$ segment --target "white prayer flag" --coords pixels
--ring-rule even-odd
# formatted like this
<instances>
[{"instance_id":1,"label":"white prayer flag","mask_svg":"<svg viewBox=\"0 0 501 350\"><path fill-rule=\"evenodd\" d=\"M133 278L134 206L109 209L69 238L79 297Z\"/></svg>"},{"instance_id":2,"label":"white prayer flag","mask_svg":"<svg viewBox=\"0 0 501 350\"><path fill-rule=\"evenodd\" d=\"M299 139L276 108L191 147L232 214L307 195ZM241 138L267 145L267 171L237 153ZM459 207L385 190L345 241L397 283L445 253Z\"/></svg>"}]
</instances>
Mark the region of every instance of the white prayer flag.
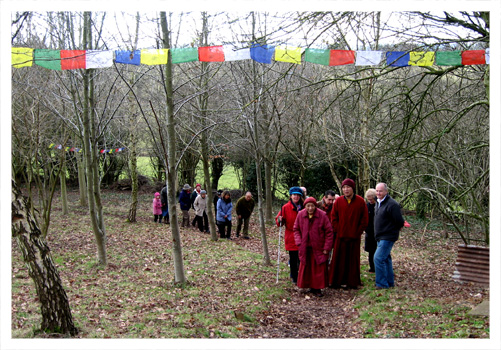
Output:
<instances>
[{"instance_id":1,"label":"white prayer flag","mask_svg":"<svg viewBox=\"0 0 501 350\"><path fill-rule=\"evenodd\" d=\"M355 65L357 66L378 65L380 64L382 60L383 52L381 51L356 51L356 58Z\"/></svg>"},{"instance_id":2,"label":"white prayer flag","mask_svg":"<svg viewBox=\"0 0 501 350\"><path fill-rule=\"evenodd\" d=\"M485 51L485 56L486 64L490 64L490 48L487 48Z\"/></svg>"},{"instance_id":3,"label":"white prayer flag","mask_svg":"<svg viewBox=\"0 0 501 350\"><path fill-rule=\"evenodd\" d=\"M250 48L246 48L237 50L233 50L232 46L224 45L223 48L224 55L225 57L225 61L229 61L242 60L251 59L250 50Z\"/></svg>"},{"instance_id":4,"label":"white prayer flag","mask_svg":"<svg viewBox=\"0 0 501 350\"><path fill-rule=\"evenodd\" d=\"M113 64L113 51L110 50L106 51L90 50L86 50L86 69L93 68L100 68L111 67Z\"/></svg>"}]
</instances>

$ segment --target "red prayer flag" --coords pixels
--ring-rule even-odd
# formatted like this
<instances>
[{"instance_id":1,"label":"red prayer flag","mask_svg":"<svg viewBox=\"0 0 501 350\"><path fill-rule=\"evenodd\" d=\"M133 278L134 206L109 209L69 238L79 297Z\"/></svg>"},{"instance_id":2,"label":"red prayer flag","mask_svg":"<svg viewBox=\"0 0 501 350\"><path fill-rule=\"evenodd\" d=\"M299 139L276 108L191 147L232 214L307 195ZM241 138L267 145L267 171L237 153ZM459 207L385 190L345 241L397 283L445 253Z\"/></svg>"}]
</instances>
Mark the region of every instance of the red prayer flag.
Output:
<instances>
[{"instance_id":1,"label":"red prayer flag","mask_svg":"<svg viewBox=\"0 0 501 350\"><path fill-rule=\"evenodd\" d=\"M198 48L199 56L199 61L204 62L223 62L224 60L224 55L223 46L212 46L208 47L200 47Z\"/></svg>"},{"instance_id":2,"label":"red prayer flag","mask_svg":"<svg viewBox=\"0 0 501 350\"><path fill-rule=\"evenodd\" d=\"M80 69L86 69L86 59L85 50L60 50L61 64L61 70Z\"/></svg>"},{"instance_id":3,"label":"red prayer flag","mask_svg":"<svg viewBox=\"0 0 501 350\"><path fill-rule=\"evenodd\" d=\"M463 51L462 54L462 65L467 65L486 64L485 55L485 50L471 50L467 51Z\"/></svg>"},{"instance_id":4,"label":"red prayer flag","mask_svg":"<svg viewBox=\"0 0 501 350\"><path fill-rule=\"evenodd\" d=\"M341 65L354 64L355 62L355 51L349 50L331 50L330 55L329 66Z\"/></svg>"}]
</instances>

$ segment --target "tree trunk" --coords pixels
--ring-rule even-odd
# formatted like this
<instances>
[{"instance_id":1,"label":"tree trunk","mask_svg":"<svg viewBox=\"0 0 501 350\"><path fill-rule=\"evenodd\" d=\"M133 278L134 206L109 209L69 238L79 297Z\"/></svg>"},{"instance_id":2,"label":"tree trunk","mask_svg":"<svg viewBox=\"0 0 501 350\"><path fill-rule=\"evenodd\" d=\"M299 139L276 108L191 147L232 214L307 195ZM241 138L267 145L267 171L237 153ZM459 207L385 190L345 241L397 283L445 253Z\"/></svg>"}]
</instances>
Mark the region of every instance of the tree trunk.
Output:
<instances>
[{"instance_id":1,"label":"tree trunk","mask_svg":"<svg viewBox=\"0 0 501 350\"><path fill-rule=\"evenodd\" d=\"M264 162L265 172L265 189L266 209L265 213L266 221L267 225L272 223L274 218L273 213L272 182L272 164L269 160L265 160Z\"/></svg>"},{"instance_id":2,"label":"tree trunk","mask_svg":"<svg viewBox=\"0 0 501 350\"><path fill-rule=\"evenodd\" d=\"M67 216L69 212L67 195L66 176L67 169L66 168L66 155L64 150L64 155L62 158L62 162L60 176L60 189L61 193L62 209L62 214Z\"/></svg>"},{"instance_id":3,"label":"tree trunk","mask_svg":"<svg viewBox=\"0 0 501 350\"><path fill-rule=\"evenodd\" d=\"M83 125L84 143L85 165L87 184L87 189L89 204L89 212L93 230L97 245L97 259L99 264L106 265L107 261L106 252L106 231L105 233L102 212L102 206L100 196L98 169L97 151L94 143L95 137L93 105L93 90L92 86L93 74L93 70L87 69L83 72L84 92ZM87 49L87 45L91 42L90 37L90 31L91 25L90 16L90 12L84 12L84 48Z\"/></svg>"},{"instance_id":4,"label":"tree trunk","mask_svg":"<svg viewBox=\"0 0 501 350\"><path fill-rule=\"evenodd\" d=\"M54 332L75 335L79 332L73 323L70 306L58 272L53 262L50 251L34 218L31 213L26 199L22 194L14 182L12 182L12 235L16 240L28 269L29 274L35 285L37 296L40 302L42 319L41 330L45 332Z\"/></svg>"},{"instance_id":5,"label":"tree trunk","mask_svg":"<svg viewBox=\"0 0 501 350\"><path fill-rule=\"evenodd\" d=\"M79 197L80 205L85 207L88 205L87 200L87 189L85 172L84 165L83 155L79 152L76 153L76 154L78 173L79 187L79 191L80 195Z\"/></svg>"},{"instance_id":6,"label":"tree trunk","mask_svg":"<svg viewBox=\"0 0 501 350\"><path fill-rule=\"evenodd\" d=\"M212 188L213 190L217 190L220 177L221 177L224 167L224 161L222 157L216 157L212 160L211 165L211 170L212 168L211 177L211 182ZM209 190L208 193L209 195Z\"/></svg>"},{"instance_id":7,"label":"tree trunk","mask_svg":"<svg viewBox=\"0 0 501 350\"><path fill-rule=\"evenodd\" d=\"M132 223L136 223L136 217L138 201L138 183L137 160L137 138L136 134L137 122L137 116L136 109L137 105L133 99L132 92L129 92L130 100L130 108L131 108L129 120L129 133L130 137L129 142L129 165L131 181L131 201L127 221ZM134 84L135 76L132 72L131 82L131 86L135 85Z\"/></svg>"},{"instance_id":8,"label":"tree trunk","mask_svg":"<svg viewBox=\"0 0 501 350\"><path fill-rule=\"evenodd\" d=\"M167 151L167 162L166 166L167 172L167 185L170 225L172 237L172 249L175 274L175 283L182 284L186 282L182 255L181 240L178 221L177 221L176 198L176 185L177 181L176 170L176 138L173 102L172 65L171 53L169 49L168 56L168 61L165 67L166 109L168 146ZM169 31L166 16L166 14L163 10L160 14L161 26L163 38L163 48L170 49Z\"/></svg>"}]
</instances>

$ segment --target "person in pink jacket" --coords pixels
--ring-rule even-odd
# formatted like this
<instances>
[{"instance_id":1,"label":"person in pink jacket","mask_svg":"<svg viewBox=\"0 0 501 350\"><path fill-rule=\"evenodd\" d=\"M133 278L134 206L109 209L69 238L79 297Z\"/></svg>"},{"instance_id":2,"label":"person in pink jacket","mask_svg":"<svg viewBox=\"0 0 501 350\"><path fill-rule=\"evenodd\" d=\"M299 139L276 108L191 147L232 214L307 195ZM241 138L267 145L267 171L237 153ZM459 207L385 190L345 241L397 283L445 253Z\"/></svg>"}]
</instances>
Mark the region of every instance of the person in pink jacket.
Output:
<instances>
[{"instance_id":1,"label":"person in pink jacket","mask_svg":"<svg viewBox=\"0 0 501 350\"><path fill-rule=\"evenodd\" d=\"M159 191L158 193L157 191L153 200L152 206L154 218L154 222L157 222L161 224L162 222L162 204Z\"/></svg>"},{"instance_id":2,"label":"person in pink jacket","mask_svg":"<svg viewBox=\"0 0 501 350\"><path fill-rule=\"evenodd\" d=\"M309 196L304 203L305 209L301 210L298 214L294 224L294 236L296 245L299 247L299 256L300 264L297 285L300 288L309 288L314 295L321 297L323 295L321 290L327 287L328 283L328 278L327 269L329 253L333 245L333 229L327 214L323 211L317 209L316 204L317 202L315 198Z\"/></svg>"}]
</instances>

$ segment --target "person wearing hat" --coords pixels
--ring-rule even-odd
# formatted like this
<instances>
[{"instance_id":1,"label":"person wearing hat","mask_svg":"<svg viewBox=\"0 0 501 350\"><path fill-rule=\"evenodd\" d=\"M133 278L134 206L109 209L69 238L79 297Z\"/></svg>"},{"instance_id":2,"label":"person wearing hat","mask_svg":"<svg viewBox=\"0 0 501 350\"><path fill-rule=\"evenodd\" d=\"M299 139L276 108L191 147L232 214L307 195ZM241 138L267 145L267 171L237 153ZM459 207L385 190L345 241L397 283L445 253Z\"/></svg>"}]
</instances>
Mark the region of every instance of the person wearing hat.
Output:
<instances>
[{"instance_id":1,"label":"person wearing hat","mask_svg":"<svg viewBox=\"0 0 501 350\"><path fill-rule=\"evenodd\" d=\"M305 209L301 210L298 214L294 224L294 236L296 245L299 247L299 258L300 262L298 275L297 286L300 288L309 288L314 295L321 297L323 295L321 290L327 287L328 283L327 267L328 263L329 253L333 245L333 232L331 224L327 214L323 211L318 209L316 205L317 201L314 197L309 197L304 202Z\"/></svg>"},{"instance_id":2,"label":"person wearing hat","mask_svg":"<svg viewBox=\"0 0 501 350\"><path fill-rule=\"evenodd\" d=\"M207 204L206 195L206 190L201 190L199 195L196 198L194 202L195 216L195 221L198 225L200 232L208 233L209 231L208 221L208 217L206 213Z\"/></svg>"},{"instance_id":3,"label":"person wearing hat","mask_svg":"<svg viewBox=\"0 0 501 350\"><path fill-rule=\"evenodd\" d=\"M152 207L154 218L154 222L157 222L161 224L162 222L162 205L159 192L157 192L154 194L154 198L152 203Z\"/></svg>"},{"instance_id":4,"label":"person wearing hat","mask_svg":"<svg viewBox=\"0 0 501 350\"><path fill-rule=\"evenodd\" d=\"M245 195L238 199L236 203L235 209L237 216L237 222L236 237L239 237L240 231L242 227L243 222L243 229L242 233L244 239L249 239L248 230L250 217L253 211L255 206L255 202L253 198L251 192L247 192Z\"/></svg>"},{"instance_id":5,"label":"person wearing hat","mask_svg":"<svg viewBox=\"0 0 501 350\"><path fill-rule=\"evenodd\" d=\"M277 226L285 226L284 240L285 242L285 248L289 253L290 275L293 283L297 284L299 265L299 258L298 251L299 249L295 242L293 227L299 211L303 209L303 192L301 188L296 186L289 189L290 198L288 202L282 206L275 219Z\"/></svg>"},{"instance_id":6,"label":"person wearing hat","mask_svg":"<svg viewBox=\"0 0 501 350\"><path fill-rule=\"evenodd\" d=\"M190 222L190 218L189 211L191 207L191 202L190 197L191 187L187 184L186 183L183 187L182 191L180 193L179 200L180 208L182 212L182 223L181 227L189 227Z\"/></svg>"},{"instance_id":7,"label":"person wearing hat","mask_svg":"<svg viewBox=\"0 0 501 350\"><path fill-rule=\"evenodd\" d=\"M194 206L194 202L196 198L200 195L201 189L201 184L197 183L193 192L191 195L190 199L191 201L191 208L195 210ZM195 216L191 224L193 225L191 226L196 226L197 222L196 221L196 216Z\"/></svg>"},{"instance_id":8,"label":"person wearing hat","mask_svg":"<svg viewBox=\"0 0 501 350\"><path fill-rule=\"evenodd\" d=\"M361 237L368 224L368 210L364 199L360 196L355 194L356 187L355 182L351 179L345 179L342 183L342 195L334 203L330 216L331 221L334 233L334 247L332 257L329 268L329 285L334 288L339 288L339 287L356 289L362 285L360 277L360 253Z\"/></svg>"}]
</instances>

